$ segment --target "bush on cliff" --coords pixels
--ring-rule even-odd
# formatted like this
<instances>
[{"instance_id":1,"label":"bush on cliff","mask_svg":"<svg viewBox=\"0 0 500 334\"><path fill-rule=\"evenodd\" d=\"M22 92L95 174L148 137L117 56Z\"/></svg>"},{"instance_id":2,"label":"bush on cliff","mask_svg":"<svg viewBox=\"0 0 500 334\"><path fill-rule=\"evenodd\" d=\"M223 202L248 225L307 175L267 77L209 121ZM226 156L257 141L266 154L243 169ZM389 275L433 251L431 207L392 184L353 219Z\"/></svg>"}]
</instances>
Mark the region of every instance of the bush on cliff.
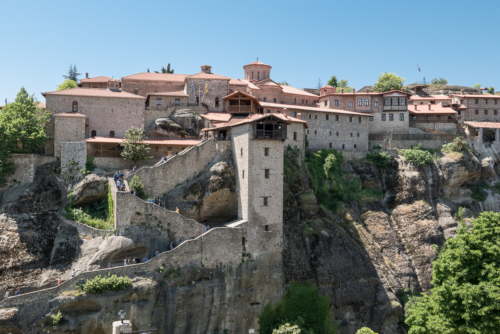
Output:
<instances>
[{"instance_id":1,"label":"bush on cliff","mask_svg":"<svg viewBox=\"0 0 500 334\"><path fill-rule=\"evenodd\" d=\"M299 326L302 333L321 333L332 334L336 333L336 329L332 323L332 312L330 308L330 304L327 296L320 297L318 288L309 281L302 285L293 282L281 300L273 308L271 303L266 305L259 317L260 334L272 334L274 330L286 323Z\"/></svg>"},{"instance_id":2,"label":"bush on cliff","mask_svg":"<svg viewBox=\"0 0 500 334\"><path fill-rule=\"evenodd\" d=\"M433 263L432 280L433 288L430 295L422 294L422 298L407 308L405 321L410 327L409 334L433 333L500 333L498 316L500 312L500 213L484 212L477 218L472 220L472 227L469 228L462 222L454 238L448 238L445 243L445 249Z\"/></svg>"},{"instance_id":3,"label":"bush on cliff","mask_svg":"<svg viewBox=\"0 0 500 334\"><path fill-rule=\"evenodd\" d=\"M415 146L411 149L407 149L403 150L402 154L405 159L405 160L418 166L423 166L428 165L433 163L435 157L427 150L423 149L419 146Z\"/></svg>"},{"instance_id":4,"label":"bush on cliff","mask_svg":"<svg viewBox=\"0 0 500 334\"><path fill-rule=\"evenodd\" d=\"M144 186L144 185L141 181L137 175L134 175L131 180L129 184L129 188L134 190L137 192L137 196L141 197L145 195Z\"/></svg>"},{"instance_id":5,"label":"bush on cliff","mask_svg":"<svg viewBox=\"0 0 500 334\"><path fill-rule=\"evenodd\" d=\"M87 280L83 286L83 290L87 293L91 293L98 294L102 293L106 291L114 291L125 290L132 285L132 280L127 276L122 276L110 275L109 272L107 276L103 276L99 275L91 279Z\"/></svg>"},{"instance_id":6,"label":"bush on cliff","mask_svg":"<svg viewBox=\"0 0 500 334\"><path fill-rule=\"evenodd\" d=\"M76 221L97 229L112 230L114 226L113 209L113 201L108 185L108 197L101 201L95 201L92 206L78 207L73 207L71 204L72 196L71 192L68 197L70 204L66 206L65 211L66 211L65 218L71 220Z\"/></svg>"},{"instance_id":7,"label":"bush on cliff","mask_svg":"<svg viewBox=\"0 0 500 334\"><path fill-rule=\"evenodd\" d=\"M387 168L391 158L389 154L385 152L377 152L373 153L367 153L366 158L369 161L378 168L384 169Z\"/></svg>"}]
</instances>

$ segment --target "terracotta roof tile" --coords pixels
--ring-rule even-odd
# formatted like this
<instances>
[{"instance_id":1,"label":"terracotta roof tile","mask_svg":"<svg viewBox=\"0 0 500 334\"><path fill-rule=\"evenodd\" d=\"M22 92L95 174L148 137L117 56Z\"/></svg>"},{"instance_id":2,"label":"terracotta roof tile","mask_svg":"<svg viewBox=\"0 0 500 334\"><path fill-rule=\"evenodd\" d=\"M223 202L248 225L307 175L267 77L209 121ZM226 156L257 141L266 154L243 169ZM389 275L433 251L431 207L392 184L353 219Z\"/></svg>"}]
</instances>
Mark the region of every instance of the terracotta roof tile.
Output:
<instances>
[{"instance_id":1,"label":"terracotta roof tile","mask_svg":"<svg viewBox=\"0 0 500 334\"><path fill-rule=\"evenodd\" d=\"M274 113L268 114L253 114L245 117L243 116L236 116L232 115L231 119L227 122L223 122L214 124L212 128L205 128L200 131L210 131L215 129L219 129L231 127L253 122L267 117L275 117L280 119L286 122L290 122L301 123L307 128L308 126L307 122L299 119L282 114Z\"/></svg>"},{"instance_id":2,"label":"terracotta roof tile","mask_svg":"<svg viewBox=\"0 0 500 334\"><path fill-rule=\"evenodd\" d=\"M248 83L235 79L231 78L229 82L229 85L237 85L248 86Z\"/></svg>"},{"instance_id":3,"label":"terracotta roof tile","mask_svg":"<svg viewBox=\"0 0 500 334\"><path fill-rule=\"evenodd\" d=\"M462 97L466 98L470 98L493 99L500 99L500 97L499 95L483 94L463 94L465 95L459 94L453 94L450 96Z\"/></svg>"},{"instance_id":4,"label":"terracotta roof tile","mask_svg":"<svg viewBox=\"0 0 500 334\"><path fill-rule=\"evenodd\" d=\"M263 65L271 67L271 66L259 61L255 61L253 62L248 64L243 67L245 67L251 65Z\"/></svg>"},{"instance_id":5,"label":"terracotta roof tile","mask_svg":"<svg viewBox=\"0 0 500 334\"><path fill-rule=\"evenodd\" d=\"M222 76L214 73L207 73L201 72L196 74L186 76L186 78L197 79L217 80L230 80L232 79L226 76Z\"/></svg>"},{"instance_id":6,"label":"terracotta roof tile","mask_svg":"<svg viewBox=\"0 0 500 334\"><path fill-rule=\"evenodd\" d=\"M463 123L472 127L481 128L496 129L500 129L500 123L498 122L479 122L471 121L467 121Z\"/></svg>"},{"instance_id":7,"label":"terracotta roof tile","mask_svg":"<svg viewBox=\"0 0 500 334\"><path fill-rule=\"evenodd\" d=\"M140 73L127 76L122 78L122 82L124 80L129 80L152 81L159 81L176 82L183 83L186 76L189 76L185 74L178 74L160 73L156 73L142 72L144 73Z\"/></svg>"},{"instance_id":8,"label":"terracotta roof tile","mask_svg":"<svg viewBox=\"0 0 500 334\"><path fill-rule=\"evenodd\" d=\"M42 93L43 96L50 95L76 96L100 97L109 98L120 98L141 99L145 100L145 97L139 95L135 95L130 93L119 91L116 92L102 89L95 89L75 88L64 90L61 91L47 92Z\"/></svg>"},{"instance_id":9,"label":"terracotta roof tile","mask_svg":"<svg viewBox=\"0 0 500 334\"><path fill-rule=\"evenodd\" d=\"M451 107L444 107L440 104L426 104L422 105L416 104L412 104L414 105L408 105L408 110L410 114L418 115L421 114L457 114L456 110L455 112ZM429 111L429 107L430 105L430 109Z\"/></svg>"},{"instance_id":10,"label":"terracotta roof tile","mask_svg":"<svg viewBox=\"0 0 500 334\"><path fill-rule=\"evenodd\" d=\"M38 102L38 103L37 107L40 108L46 109L46 103L44 102L40 102L42 101Z\"/></svg>"},{"instance_id":11,"label":"terracotta roof tile","mask_svg":"<svg viewBox=\"0 0 500 334\"><path fill-rule=\"evenodd\" d=\"M222 122L226 122L230 120L228 119L231 119L232 114L228 113L220 113L210 112L206 114L201 114L200 116L205 118L210 121Z\"/></svg>"},{"instance_id":12,"label":"terracotta roof tile","mask_svg":"<svg viewBox=\"0 0 500 334\"><path fill-rule=\"evenodd\" d=\"M281 85L282 90L283 88L283 93L287 94L302 95L306 96L313 97L317 98L318 96L314 94L306 92L306 91L290 86Z\"/></svg>"},{"instance_id":13,"label":"terracotta roof tile","mask_svg":"<svg viewBox=\"0 0 500 334\"><path fill-rule=\"evenodd\" d=\"M258 101L262 107L268 107L281 108L289 110L297 110L306 111L321 112L330 113L347 114L361 116L371 116L371 114L357 112L353 112L339 109L331 109L325 108L311 107L296 105L283 104L275 103L262 102Z\"/></svg>"},{"instance_id":14,"label":"terracotta roof tile","mask_svg":"<svg viewBox=\"0 0 500 334\"><path fill-rule=\"evenodd\" d=\"M54 117L75 117L86 118L88 117L84 115L79 113L68 113L64 112L62 113L54 114Z\"/></svg>"},{"instance_id":15,"label":"terracotta roof tile","mask_svg":"<svg viewBox=\"0 0 500 334\"><path fill-rule=\"evenodd\" d=\"M261 89L249 81L248 80L240 79L239 79L240 81L245 83L247 84L249 88L257 90Z\"/></svg>"},{"instance_id":16,"label":"terracotta roof tile","mask_svg":"<svg viewBox=\"0 0 500 334\"><path fill-rule=\"evenodd\" d=\"M81 78L80 83L105 83L109 81L119 82L120 80L112 78L105 76L98 76L100 77L95 77L86 79L82 79Z\"/></svg>"},{"instance_id":17,"label":"terracotta roof tile","mask_svg":"<svg viewBox=\"0 0 500 334\"><path fill-rule=\"evenodd\" d=\"M414 101L419 100L447 100L451 99L449 96L445 95L435 95L423 96L413 95L409 97L409 99Z\"/></svg>"},{"instance_id":18,"label":"terracotta roof tile","mask_svg":"<svg viewBox=\"0 0 500 334\"><path fill-rule=\"evenodd\" d=\"M153 145L172 145L193 146L198 144L202 141L198 139L179 139L157 138L148 138L144 140L143 139L142 143ZM125 142L125 138L97 137L92 137L85 140L88 143L121 143Z\"/></svg>"}]
</instances>

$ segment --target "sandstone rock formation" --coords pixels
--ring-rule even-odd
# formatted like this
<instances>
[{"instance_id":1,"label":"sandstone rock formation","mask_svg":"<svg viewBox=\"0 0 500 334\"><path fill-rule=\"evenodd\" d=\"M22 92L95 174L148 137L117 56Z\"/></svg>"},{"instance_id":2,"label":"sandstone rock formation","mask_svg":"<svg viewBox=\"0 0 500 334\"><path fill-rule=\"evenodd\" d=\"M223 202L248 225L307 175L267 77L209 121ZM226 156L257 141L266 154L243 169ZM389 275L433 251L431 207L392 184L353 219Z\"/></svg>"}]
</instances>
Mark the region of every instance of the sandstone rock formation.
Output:
<instances>
[{"instance_id":1,"label":"sandstone rock formation","mask_svg":"<svg viewBox=\"0 0 500 334\"><path fill-rule=\"evenodd\" d=\"M107 196L107 186L108 180L104 177L100 177L94 174L88 175L74 187L71 193L72 201L72 205L76 206L80 206L89 205L97 201L104 200Z\"/></svg>"},{"instance_id":2,"label":"sandstone rock formation","mask_svg":"<svg viewBox=\"0 0 500 334\"><path fill-rule=\"evenodd\" d=\"M158 137L179 138L183 138L189 136L189 133L181 126L172 120L167 118L157 118L154 124L148 132L150 137Z\"/></svg>"},{"instance_id":3,"label":"sandstone rock formation","mask_svg":"<svg viewBox=\"0 0 500 334\"><path fill-rule=\"evenodd\" d=\"M176 138L195 137L199 137L201 129L204 127L204 119L196 112L189 108L187 109L174 110L170 116L166 117L157 118L153 124L145 125L147 126L146 133L149 137L161 137Z\"/></svg>"}]
</instances>

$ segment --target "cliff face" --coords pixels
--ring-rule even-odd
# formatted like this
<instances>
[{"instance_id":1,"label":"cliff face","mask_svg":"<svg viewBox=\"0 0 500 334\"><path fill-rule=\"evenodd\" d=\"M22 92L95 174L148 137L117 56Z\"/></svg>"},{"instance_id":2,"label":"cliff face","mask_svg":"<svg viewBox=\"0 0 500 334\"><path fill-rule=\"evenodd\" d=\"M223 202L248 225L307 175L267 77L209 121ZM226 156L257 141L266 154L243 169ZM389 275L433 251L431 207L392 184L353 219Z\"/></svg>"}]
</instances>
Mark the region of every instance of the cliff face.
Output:
<instances>
[{"instance_id":1,"label":"cliff face","mask_svg":"<svg viewBox=\"0 0 500 334\"><path fill-rule=\"evenodd\" d=\"M438 255L435 248L454 235L457 223L453 217L459 206L467 207L469 213L480 211L480 205L470 198L470 190L460 187L465 183L481 179L481 162L466 153L459 159L445 157L424 168L417 168L398 158L392 159L387 169L379 170L370 163L360 162L345 164L342 168L359 177L363 186L385 189L383 199L348 203L338 212L325 211L317 202L306 169L293 151L285 158L284 219L284 248L282 254L251 260L230 268L204 268L195 264L178 269L165 264L162 272L135 273L133 287L121 292L107 292L101 295L67 293L38 303L0 310L0 333L38 333L54 313L61 309L63 320L58 330L76 333L107 333L119 310L125 309L136 330L157 327L160 333L225 333L244 333L257 328L257 318L265 304L278 300L290 282L312 280L329 297L340 334L354 334L360 327L367 326L379 333L404 333L401 325L403 309L399 300L404 288L425 292L430 289L432 262ZM39 280L40 273L49 268L69 269L70 262L83 269L96 258L108 258L137 246L133 238L122 237L83 239L67 228L66 232L53 216L62 205L63 192L56 179L48 177L33 184L16 197L12 194L3 198L0 230L3 240L21 240L1 249L10 264L2 273L0 284L9 285L11 280L22 278L19 283L28 284ZM200 200L222 189L232 190L233 166L221 166L197 177L204 190L184 200ZM225 185L213 188L213 176ZM43 191L42 201L29 194ZM182 197L178 193L171 192L171 200ZM36 256L23 261L24 252ZM28 235L33 239L28 243L21 241ZM190 188L195 185L188 182L183 187ZM39 251L30 251L36 244Z\"/></svg>"}]
</instances>

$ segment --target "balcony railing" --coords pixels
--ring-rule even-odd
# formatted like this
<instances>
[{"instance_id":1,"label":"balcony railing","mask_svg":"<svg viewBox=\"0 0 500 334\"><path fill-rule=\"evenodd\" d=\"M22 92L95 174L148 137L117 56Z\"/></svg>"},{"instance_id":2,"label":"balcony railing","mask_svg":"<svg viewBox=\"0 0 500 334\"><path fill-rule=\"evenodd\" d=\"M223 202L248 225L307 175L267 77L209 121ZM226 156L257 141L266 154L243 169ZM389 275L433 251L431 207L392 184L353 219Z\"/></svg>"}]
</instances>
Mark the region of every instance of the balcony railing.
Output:
<instances>
[{"instance_id":1,"label":"balcony railing","mask_svg":"<svg viewBox=\"0 0 500 334\"><path fill-rule=\"evenodd\" d=\"M277 139L285 139L286 137L285 132L282 128L282 130L255 130L255 138L265 138L272 139L270 138Z\"/></svg>"},{"instance_id":2,"label":"balcony railing","mask_svg":"<svg viewBox=\"0 0 500 334\"><path fill-rule=\"evenodd\" d=\"M383 108L384 111L404 111L408 110L406 105L400 106L402 105L394 106L388 106L384 105Z\"/></svg>"},{"instance_id":3,"label":"balcony railing","mask_svg":"<svg viewBox=\"0 0 500 334\"><path fill-rule=\"evenodd\" d=\"M251 112L251 105L240 105L242 106L234 105L229 105L228 108L228 112Z\"/></svg>"},{"instance_id":4,"label":"balcony railing","mask_svg":"<svg viewBox=\"0 0 500 334\"><path fill-rule=\"evenodd\" d=\"M416 120L410 120L410 125L413 123L457 123L457 120L455 119L430 119L422 120L418 119Z\"/></svg>"}]
</instances>

